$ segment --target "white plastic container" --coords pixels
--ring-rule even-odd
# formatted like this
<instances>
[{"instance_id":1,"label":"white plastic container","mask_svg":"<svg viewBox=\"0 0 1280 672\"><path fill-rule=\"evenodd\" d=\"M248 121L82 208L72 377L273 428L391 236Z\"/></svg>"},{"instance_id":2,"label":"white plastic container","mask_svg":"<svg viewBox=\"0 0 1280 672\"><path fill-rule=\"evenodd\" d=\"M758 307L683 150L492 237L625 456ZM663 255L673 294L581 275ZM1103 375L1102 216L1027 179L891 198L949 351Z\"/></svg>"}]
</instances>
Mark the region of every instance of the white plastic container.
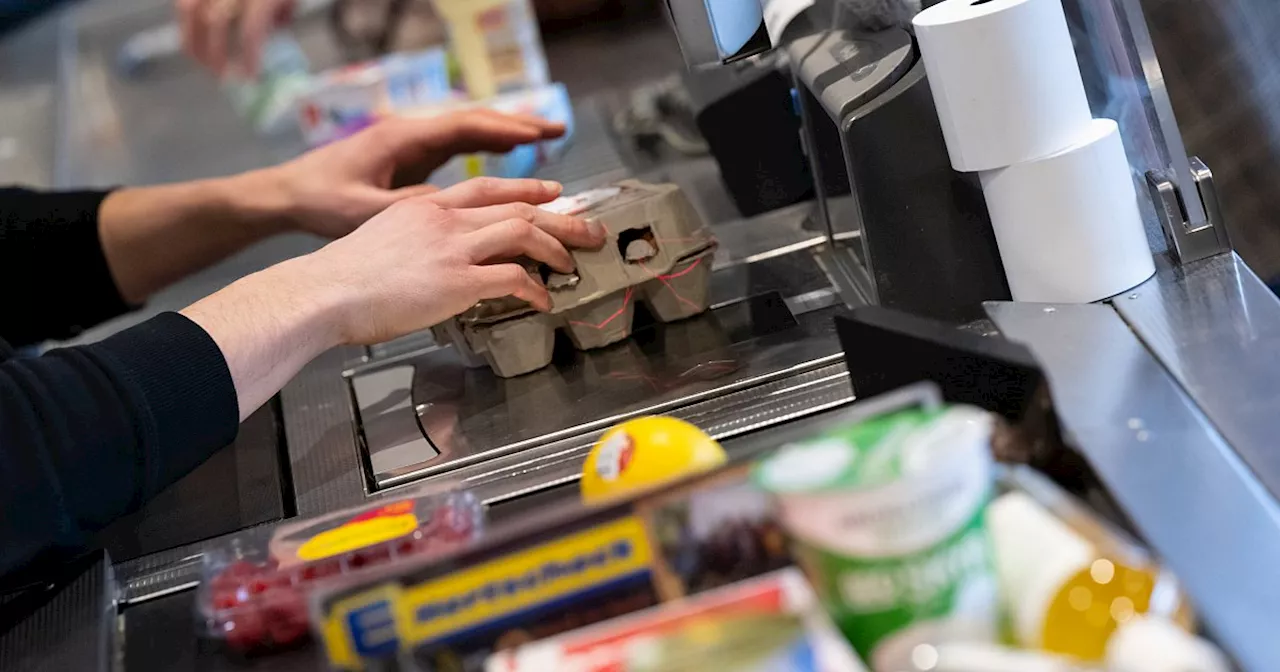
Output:
<instances>
[{"instance_id":1,"label":"white plastic container","mask_svg":"<svg viewBox=\"0 0 1280 672\"><path fill-rule=\"evenodd\" d=\"M795 551L841 631L876 672L897 672L897 663L920 645L949 640L996 641L998 610L996 581L984 514L993 488L990 416L977 408L957 407L944 410L906 410L837 428L813 440L785 447L759 465L756 482L777 497L781 519L793 538Z\"/></svg>"}]
</instances>

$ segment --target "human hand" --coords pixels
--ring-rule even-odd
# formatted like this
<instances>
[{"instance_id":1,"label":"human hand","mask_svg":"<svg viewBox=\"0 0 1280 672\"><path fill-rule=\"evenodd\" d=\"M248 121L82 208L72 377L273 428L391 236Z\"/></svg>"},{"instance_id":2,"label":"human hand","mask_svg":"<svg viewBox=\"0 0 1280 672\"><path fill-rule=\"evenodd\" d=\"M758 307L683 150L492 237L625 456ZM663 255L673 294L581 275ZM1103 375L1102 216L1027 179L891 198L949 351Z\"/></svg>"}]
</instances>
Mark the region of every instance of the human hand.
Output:
<instances>
[{"instance_id":1,"label":"human hand","mask_svg":"<svg viewBox=\"0 0 1280 672\"><path fill-rule=\"evenodd\" d=\"M264 45L274 30L285 25L291 20L296 0L176 0L176 8L185 50L197 61L221 78L233 64L241 74L252 78L258 75ZM239 53L232 57L232 44L238 41Z\"/></svg>"},{"instance_id":2,"label":"human hand","mask_svg":"<svg viewBox=\"0 0 1280 672\"><path fill-rule=\"evenodd\" d=\"M477 109L457 112L427 119L387 119L349 138L313 151L283 165L260 172L269 186L279 193L288 219L297 229L336 239L349 233L366 220L400 200L434 192L435 188L421 182L456 154L479 152L506 153L517 146L562 136L566 127L533 116L505 114L490 110Z\"/></svg>"},{"instance_id":3,"label":"human hand","mask_svg":"<svg viewBox=\"0 0 1280 672\"><path fill-rule=\"evenodd\" d=\"M485 299L517 296L541 311L551 308L547 290L513 259L529 257L566 273L575 265L565 246L597 248L606 242L603 228L576 218L543 211L530 204L553 200L560 192L560 185L532 180L481 180L470 181L437 193L406 199L385 210L353 233L312 254L296 258L244 278L181 311L206 331L222 351L236 388L242 420L277 392L312 359L335 345L380 343L440 323Z\"/></svg>"},{"instance_id":4,"label":"human hand","mask_svg":"<svg viewBox=\"0 0 1280 672\"><path fill-rule=\"evenodd\" d=\"M321 290L336 297L340 342L347 344L376 344L443 322L483 300L513 296L544 312L552 307L548 290L514 260L525 256L566 274L576 269L566 246L596 249L606 241L603 229L578 218L551 213L529 205L553 200L560 192L559 185L531 180L477 179L434 194L410 198L394 204L349 235L313 254L300 265Z\"/></svg>"}]
</instances>

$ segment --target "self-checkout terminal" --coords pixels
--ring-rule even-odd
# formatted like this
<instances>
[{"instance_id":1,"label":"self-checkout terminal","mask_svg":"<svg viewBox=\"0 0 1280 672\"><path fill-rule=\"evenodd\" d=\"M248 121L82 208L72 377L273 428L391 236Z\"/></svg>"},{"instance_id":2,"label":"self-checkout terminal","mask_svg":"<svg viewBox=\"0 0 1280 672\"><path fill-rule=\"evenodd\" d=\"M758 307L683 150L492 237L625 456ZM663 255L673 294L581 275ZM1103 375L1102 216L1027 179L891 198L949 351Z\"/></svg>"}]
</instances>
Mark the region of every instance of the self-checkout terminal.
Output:
<instances>
[{"instance_id":1,"label":"self-checkout terminal","mask_svg":"<svg viewBox=\"0 0 1280 672\"><path fill-rule=\"evenodd\" d=\"M717 167L711 160L635 173L608 152L607 123L581 103L576 146L546 174L578 192L626 177L682 184L716 234L708 312L670 325L638 313L631 338L607 348L584 351L558 343L551 365L524 376L501 378L426 334L376 348L334 350L312 364L278 398L278 422L288 514L311 516L372 501L409 484L460 483L496 511L526 507L573 486L588 450L605 429L625 419L660 413L694 421L733 452L794 433L857 399L845 357L874 362L876 356L837 334L834 318L862 306L877 306L1024 345L1047 374L1065 443L1084 457L1143 538L1175 569L1224 646L1251 670L1280 660L1280 645L1255 631L1280 601L1280 582L1260 559L1280 557L1280 526L1275 494L1280 492L1280 465L1269 440L1280 383L1271 346L1280 343L1280 305L1230 247L1212 174L1204 163L1186 153L1139 0L1063 0L1093 111L1118 119L1158 274L1128 294L1089 306L1012 303L980 185L951 167L918 46L904 24L850 25L839 1L666 0L668 15L689 68L714 68L769 55L790 79L801 148L816 197L746 218L715 211L696 185L715 183ZM199 559L216 539L186 539L179 546L89 569L93 590L111 598L82 601L66 609L122 610L189 589L199 580ZM1247 581L1257 608L1239 609L1241 582Z\"/></svg>"}]
</instances>

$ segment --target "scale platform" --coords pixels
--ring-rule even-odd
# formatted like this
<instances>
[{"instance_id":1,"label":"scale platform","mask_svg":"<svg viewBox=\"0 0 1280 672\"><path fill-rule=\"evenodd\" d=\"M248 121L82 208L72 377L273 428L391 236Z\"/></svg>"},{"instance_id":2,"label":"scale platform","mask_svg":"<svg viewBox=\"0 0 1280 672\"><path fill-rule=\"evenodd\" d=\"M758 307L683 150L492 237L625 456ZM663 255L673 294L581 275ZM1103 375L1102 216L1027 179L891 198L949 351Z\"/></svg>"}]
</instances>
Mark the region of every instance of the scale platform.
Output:
<instances>
[{"instance_id":1,"label":"scale platform","mask_svg":"<svg viewBox=\"0 0 1280 672\"><path fill-rule=\"evenodd\" d=\"M824 410L852 400L832 319L845 306L826 270L831 249L824 236L811 231L811 205L802 205L770 215L775 221L745 221L713 226L721 243L714 262L711 310L701 315L668 325L655 321L639 305L633 337L603 349L579 352L560 334L551 366L510 380L497 377L487 368L468 368L451 345L402 348L344 372L351 400L366 488L370 493L424 480L460 480L473 489L483 480L493 502L575 479L586 451L603 430L627 418L658 413L686 417L721 439Z\"/></svg>"}]
</instances>

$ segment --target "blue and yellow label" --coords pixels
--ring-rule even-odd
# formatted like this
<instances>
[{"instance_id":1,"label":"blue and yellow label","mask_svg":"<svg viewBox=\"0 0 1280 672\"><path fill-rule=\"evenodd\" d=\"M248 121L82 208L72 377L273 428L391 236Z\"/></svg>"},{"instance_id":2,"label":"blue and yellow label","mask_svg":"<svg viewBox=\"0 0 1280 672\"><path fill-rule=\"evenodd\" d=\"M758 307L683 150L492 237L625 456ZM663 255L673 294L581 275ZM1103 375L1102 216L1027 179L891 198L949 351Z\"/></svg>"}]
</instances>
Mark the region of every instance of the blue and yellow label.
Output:
<instances>
[{"instance_id":1,"label":"blue and yellow label","mask_svg":"<svg viewBox=\"0 0 1280 672\"><path fill-rule=\"evenodd\" d=\"M642 521L628 517L416 585L383 584L334 602L325 615L321 630L331 662L340 668L359 668L361 658L388 656L404 648L413 648L629 577L648 572L653 557Z\"/></svg>"}]
</instances>

